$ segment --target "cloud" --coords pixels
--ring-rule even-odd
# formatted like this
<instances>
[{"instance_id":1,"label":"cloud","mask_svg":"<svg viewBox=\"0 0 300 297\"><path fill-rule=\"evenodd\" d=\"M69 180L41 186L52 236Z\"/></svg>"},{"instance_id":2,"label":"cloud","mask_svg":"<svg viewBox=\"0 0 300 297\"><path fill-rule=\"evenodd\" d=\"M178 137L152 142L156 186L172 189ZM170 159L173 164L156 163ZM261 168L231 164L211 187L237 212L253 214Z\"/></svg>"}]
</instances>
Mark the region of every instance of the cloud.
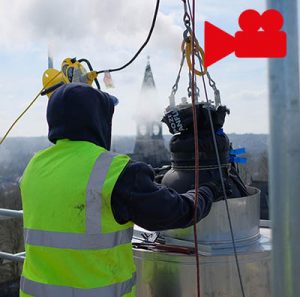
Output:
<instances>
[{"instance_id":1,"label":"cloud","mask_svg":"<svg viewBox=\"0 0 300 297\"><path fill-rule=\"evenodd\" d=\"M0 98L11 98L0 102L2 132L37 91L40 86L41 75L47 62L47 47L49 42L53 44L55 65L57 68L65 57L88 58L97 70L118 67L129 60L145 40L150 28L156 1L152 0L50 0L0 0L0 57L2 61L0 75L0 82L7 87L0 89ZM134 114L139 110L140 92L147 55L151 55L151 64L157 88L158 109L161 114L168 103L168 97L177 75L181 56L180 49L183 29L182 16L182 1L164 0L161 4L156 26L149 44L135 62L123 71L112 74L116 88L109 91L120 98L120 105L116 108L114 128L115 134L135 134ZM210 71L222 93L223 102L231 108L232 114L227 121L231 131L267 131L264 124L260 126L258 114L267 110L266 98L262 99L264 108L260 111L252 106L252 115L257 119L250 124L236 124L241 120L246 120L242 101L247 101L246 105L249 110L251 103L255 104L250 93L246 96L248 90L256 89L262 92L266 90L265 64L250 61L246 62L230 57L213 66ZM203 21L209 20L232 34L238 26L237 19L242 10L252 7L260 11L264 5L260 0L253 0L250 5L248 0L230 0L223 2L216 0L205 0L197 3L197 33L202 41ZM47 132L44 117L46 101L42 99L15 130L17 135L41 135ZM177 99L187 95L187 69L183 68ZM20 74L16 85L15 68ZM148 110L152 108L150 97ZM35 124L43 122L43 126ZM244 100L237 98L250 98Z\"/></svg>"},{"instance_id":2,"label":"cloud","mask_svg":"<svg viewBox=\"0 0 300 297\"><path fill-rule=\"evenodd\" d=\"M105 48L120 48L129 50L138 48L145 39L149 31L154 11L156 1L152 0L143 1L135 0L116 0L112 1L108 0L84 0L76 1L66 0L62 1L58 0L46 0L42 1L38 0L13 0L9 2L5 1L0 1L0 45L8 47L13 46L22 48L29 43L44 43L50 41L54 42L58 50L65 50L66 48L75 47L81 49L94 47L101 51ZM178 40L181 36L181 31L180 27L176 25L173 17L162 12L159 12L155 31L152 46L173 51L174 45L178 45Z\"/></svg>"}]
</instances>

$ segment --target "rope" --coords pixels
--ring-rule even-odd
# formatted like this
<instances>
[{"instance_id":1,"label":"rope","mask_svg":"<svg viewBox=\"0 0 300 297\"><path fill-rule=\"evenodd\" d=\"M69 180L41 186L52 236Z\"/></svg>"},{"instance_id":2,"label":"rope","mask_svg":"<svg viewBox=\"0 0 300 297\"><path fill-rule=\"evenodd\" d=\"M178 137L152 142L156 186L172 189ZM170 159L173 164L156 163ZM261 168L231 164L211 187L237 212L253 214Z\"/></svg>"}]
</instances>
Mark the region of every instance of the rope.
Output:
<instances>
[{"instance_id":1,"label":"rope","mask_svg":"<svg viewBox=\"0 0 300 297\"><path fill-rule=\"evenodd\" d=\"M18 122L24 115L32 106L37 100L42 93L44 92L48 85L52 84L50 83L61 73L59 73L53 77L40 91L30 103L16 119L11 125L3 137L0 142L0 145L2 145L5 140L10 133L11 131Z\"/></svg>"},{"instance_id":2,"label":"rope","mask_svg":"<svg viewBox=\"0 0 300 297\"><path fill-rule=\"evenodd\" d=\"M224 196L225 203L228 220L230 228L230 230L232 241L234 252L235 259L237 268L240 285L242 294L243 297L245 297L245 295L243 283L240 268L237 252L235 240L233 230L231 218L228 203L228 199L227 195L223 178L223 174L222 172L220 158L217 145L216 138L214 131L214 128L210 109L208 109L209 119L212 132L215 151L221 180L222 189ZM209 102L208 97L206 85L205 81L203 76L203 81L206 100L208 102Z\"/></svg>"},{"instance_id":3,"label":"rope","mask_svg":"<svg viewBox=\"0 0 300 297\"><path fill-rule=\"evenodd\" d=\"M140 48L132 58L127 63L120 67L111 69L97 71L97 75L98 74L106 72L114 72L122 70L128 66L135 60L145 47L148 43L150 39L154 29L156 22L158 12L160 3L160 0L157 0L155 10L152 21L151 27L147 37L145 41Z\"/></svg>"},{"instance_id":4,"label":"rope","mask_svg":"<svg viewBox=\"0 0 300 297\"><path fill-rule=\"evenodd\" d=\"M192 30L193 34L191 34L191 40L192 70L191 68L192 76L192 112L193 116L194 138L195 162L195 179L194 183L195 187L194 215L194 222L193 227L194 239L195 255L196 265L197 287L197 297L201 296L200 291L201 293L200 282L200 271L199 254L198 247L197 224L197 213L199 201L199 154L198 131L198 126L196 105L197 101L195 95L195 45L194 47L195 41L195 34L194 36L195 28L195 0L193 0L193 10L194 11L190 12L192 23ZM188 5L190 6L189 0L188 1Z\"/></svg>"},{"instance_id":5,"label":"rope","mask_svg":"<svg viewBox=\"0 0 300 297\"><path fill-rule=\"evenodd\" d=\"M38 98L41 94L44 89L42 89L31 102L25 109L16 119L12 124L3 137L0 142L0 145L2 145L2 144L5 140L13 128L22 117L30 108Z\"/></svg>"},{"instance_id":6,"label":"rope","mask_svg":"<svg viewBox=\"0 0 300 297\"><path fill-rule=\"evenodd\" d=\"M221 183L223 193L224 197L227 215L229 224L233 247L236 265L242 294L243 297L245 297L245 295L243 283L240 268L237 252L235 240L233 230L231 218L228 203L228 199L227 195L223 178L222 167L219 154L216 138L214 131L214 127L210 108L207 108L208 112L210 125L212 134L213 140L218 166ZM208 98L208 94L206 84L204 77L203 75L202 78L204 88L205 96L207 104L211 104ZM202 63L200 63L201 72L202 70Z\"/></svg>"},{"instance_id":7,"label":"rope","mask_svg":"<svg viewBox=\"0 0 300 297\"><path fill-rule=\"evenodd\" d=\"M204 74L207 74L207 69L203 66L204 60L202 54L202 62L199 58L200 63L200 71L195 72L195 55L199 57L199 53L197 41L195 35L195 0L193 1L191 10L190 0L187 0L188 7L192 22L191 42L192 46L192 100L193 118L194 130L195 152L195 189L196 195L195 200L195 215L197 209L198 203L198 195L199 182L198 178L199 170L199 162L198 141L197 116L196 112L195 99L195 74L202 76L202 80L204 88L207 105L210 106L210 102L208 96ZM219 154L218 149L216 138L214 131L214 127L210 108L207 108L208 112L210 124L213 140L218 166L222 189L224 196L225 203L227 215L229 223L234 253L238 274L242 295L244 297L245 295L238 257L236 247L232 225L232 223L227 200L228 199L223 178L222 167ZM196 258L197 272L197 296L200 297L200 271L198 253L196 246L198 247L196 220L197 218L194 214L194 238ZM213 88L215 92L215 97L220 95L216 93L215 89ZM215 102L219 105L220 103L220 99L219 102ZM196 46L196 55L195 53L195 45ZM209 79L210 83L211 81L210 75Z\"/></svg>"},{"instance_id":8,"label":"rope","mask_svg":"<svg viewBox=\"0 0 300 297\"><path fill-rule=\"evenodd\" d=\"M228 203L228 199L227 195L223 178L223 174L222 172L220 158L217 145L216 138L214 131L214 128L210 109L208 107L208 112L210 124L212 132L214 145L218 166L222 189L224 197L227 215L229 224L233 247L236 264L237 268L240 286L241 288L242 296L245 297L245 295L243 283L240 268L237 252L235 240L233 230L231 218ZM209 102L208 97L206 85L204 78L205 77L202 77L203 81L206 100L208 102Z\"/></svg>"},{"instance_id":9,"label":"rope","mask_svg":"<svg viewBox=\"0 0 300 297\"><path fill-rule=\"evenodd\" d=\"M195 171L195 166L191 166L185 165L187 166L176 165L172 165L171 168L174 169L185 170L189 171L191 170ZM217 165L214 165L210 166L198 166L198 170L201 171L214 170L219 168L219 166ZM222 169L223 168L227 168L229 169L231 165L230 163L226 164L221 164Z\"/></svg>"}]
</instances>

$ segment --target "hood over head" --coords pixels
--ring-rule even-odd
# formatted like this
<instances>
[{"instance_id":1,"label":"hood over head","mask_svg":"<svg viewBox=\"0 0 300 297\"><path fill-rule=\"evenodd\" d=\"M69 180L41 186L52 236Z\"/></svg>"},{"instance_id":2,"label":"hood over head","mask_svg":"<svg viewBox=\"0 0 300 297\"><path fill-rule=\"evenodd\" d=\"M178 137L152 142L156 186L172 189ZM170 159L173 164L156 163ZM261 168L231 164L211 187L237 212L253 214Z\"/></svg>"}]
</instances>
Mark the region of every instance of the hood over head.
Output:
<instances>
[{"instance_id":1,"label":"hood over head","mask_svg":"<svg viewBox=\"0 0 300 297\"><path fill-rule=\"evenodd\" d=\"M114 111L114 103L117 99L107 93L98 90L86 84L78 83L70 83L62 86L55 91L50 98L47 107L47 120L49 128L48 139L55 144L58 139L66 139L84 141L89 141L108 150L110 149L111 141L112 118Z\"/></svg>"}]
</instances>

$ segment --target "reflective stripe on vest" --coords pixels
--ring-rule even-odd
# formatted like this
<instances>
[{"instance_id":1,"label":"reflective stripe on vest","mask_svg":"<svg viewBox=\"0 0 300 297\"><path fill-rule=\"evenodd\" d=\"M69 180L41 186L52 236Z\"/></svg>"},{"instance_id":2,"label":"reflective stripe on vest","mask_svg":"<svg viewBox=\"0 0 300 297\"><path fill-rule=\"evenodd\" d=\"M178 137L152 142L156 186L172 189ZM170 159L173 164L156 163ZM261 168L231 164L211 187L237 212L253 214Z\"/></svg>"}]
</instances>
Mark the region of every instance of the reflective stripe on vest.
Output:
<instances>
[{"instance_id":1,"label":"reflective stripe on vest","mask_svg":"<svg viewBox=\"0 0 300 297\"><path fill-rule=\"evenodd\" d=\"M97 159L95 163L88 183L86 197L86 233L91 234L99 234L101 228L100 224L101 220L101 212L102 192L102 188L109 168L111 164L113 157L117 155L109 152L105 152L100 155Z\"/></svg>"},{"instance_id":2,"label":"reflective stripe on vest","mask_svg":"<svg viewBox=\"0 0 300 297\"><path fill-rule=\"evenodd\" d=\"M117 232L105 234L79 234L73 233L55 232L36 230L28 229L24 229L24 238L26 243L31 245L44 246L56 248L71 249L78 249L82 250L89 249L107 249L122 244L130 243L132 239L133 231L132 229L126 230L122 230Z\"/></svg>"},{"instance_id":3,"label":"reflective stripe on vest","mask_svg":"<svg viewBox=\"0 0 300 297\"><path fill-rule=\"evenodd\" d=\"M88 289L84 289L44 284L27 279L22 275L20 285L21 290L27 294L32 295L35 297L45 297L47 296L64 297L117 297L122 296L131 292L136 280L136 273L132 274L132 278L123 282L111 285L104 287Z\"/></svg>"}]
</instances>

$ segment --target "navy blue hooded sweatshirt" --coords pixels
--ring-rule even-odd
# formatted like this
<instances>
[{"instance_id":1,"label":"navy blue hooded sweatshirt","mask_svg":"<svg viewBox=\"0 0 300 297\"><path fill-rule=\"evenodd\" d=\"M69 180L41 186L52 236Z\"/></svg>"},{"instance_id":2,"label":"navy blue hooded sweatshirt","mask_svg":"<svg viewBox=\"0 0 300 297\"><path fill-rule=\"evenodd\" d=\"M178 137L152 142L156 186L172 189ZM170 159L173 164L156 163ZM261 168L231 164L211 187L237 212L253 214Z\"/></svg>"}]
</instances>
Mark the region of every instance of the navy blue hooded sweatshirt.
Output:
<instances>
[{"instance_id":1,"label":"navy blue hooded sweatshirt","mask_svg":"<svg viewBox=\"0 0 300 297\"><path fill-rule=\"evenodd\" d=\"M154 172L146 163L130 161L120 176L114 188L111 199L111 204L114 216L117 222L121 224L131 221L145 229L158 231L162 230L187 227L193 224L194 202L195 191L193 190L181 195L172 189L158 184L154 182ZM110 95L106 93L95 89L85 84L75 83L71 83L63 86L56 90L49 100L47 111L47 119L49 127L48 139L55 144L58 139L68 139L74 141L88 141L110 150L112 118L114 111L114 98ZM197 212L198 221L209 213L213 199L213 192L207 187L200 187L199 204Z\"/></svg>"}]
</instances>

